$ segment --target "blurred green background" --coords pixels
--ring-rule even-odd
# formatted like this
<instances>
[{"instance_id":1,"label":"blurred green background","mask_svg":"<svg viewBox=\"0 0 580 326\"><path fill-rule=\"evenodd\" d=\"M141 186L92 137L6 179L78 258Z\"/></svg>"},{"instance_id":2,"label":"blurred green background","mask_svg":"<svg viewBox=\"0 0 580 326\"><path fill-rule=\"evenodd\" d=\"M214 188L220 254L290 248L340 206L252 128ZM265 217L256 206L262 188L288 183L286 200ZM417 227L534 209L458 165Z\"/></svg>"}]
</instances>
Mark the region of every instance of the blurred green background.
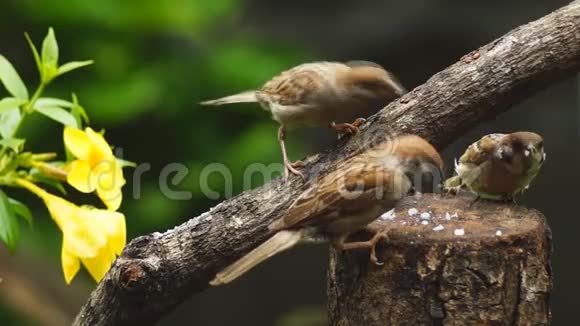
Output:
<instances>
[{"instance_id":1,"label":"blurred green background","mask_svg":"<svg viewBox=\"0 0 580 326\"><path fill-rule=\"evenodd\" d=\"M333 1L201 0L132 1L124 0L5 0L0 2L0 52L13 62L31 89L37 82L33 59L22 33L29 32L38 45L50 25L55 28L61 51L61 61L94 59L96 64L62 77L49 87L46 95L67 97L74 90L92 118L92 127L106 129L109 142L123 149L125 159L152 166L136 183L131 170L125 169L128 182L121 211L127 216L129 238L155 231L163 231L203 212L223 199L209 200L200 192L199 173L207 163L219 162L228 166L234 174L234 192L241 191L242 169L252 162L279 163L281 157L275 136L277 127L263 110L251 105L203 110L198 101L257 87L275 73L304 61L361 59L375 61L395 72L410 90L466 53L520 25L540 17L567 3L567 1L487 1L415 0L403 2L337 0ZM549 219L554 235L553 263L555 279L552 306L555 325L580 324L575 300L580 290L580 263L576 240L580 222L574 215L580 164L577 88L576 80L565 81L529 99L515 109L475 129L444 152L448 162L464 148L485 133L526 129L544 134L548 157L547 164L530 191L519 202L541 210ZM324 325L326 248L320 246L297 249L273 259L234 284L196 295L163 320L161 324L233 325ZM35 226L25 228L18 250L13 257L0 247L0 325L68 325L94 285L83 271L70 287L64 284L59 264L61 235L38 200L26 194L14 193L17 198L35 203ZM192 200L174 201L163 196L159 188L159 170L175 161L191 168L187 180L174 188L193 191ZM61 126L33 119L25 124L23 133L31 138L28 146L38 151L51 150L61 142ZM326 130L307 130L290 134L290 157L299 158L332 144L332 137ZM224 189L223 181L218 178L210 180L213 189Z\"/></svg>"}]
</instances>

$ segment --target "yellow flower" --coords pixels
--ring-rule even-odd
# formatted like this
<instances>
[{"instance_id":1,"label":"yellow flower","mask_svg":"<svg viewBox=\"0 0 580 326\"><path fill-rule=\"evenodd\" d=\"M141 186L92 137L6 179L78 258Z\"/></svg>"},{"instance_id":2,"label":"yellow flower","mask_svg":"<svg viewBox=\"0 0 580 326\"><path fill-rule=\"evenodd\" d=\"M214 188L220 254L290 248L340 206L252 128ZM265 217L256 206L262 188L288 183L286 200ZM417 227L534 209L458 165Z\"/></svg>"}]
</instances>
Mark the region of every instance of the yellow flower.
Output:
<instances>
[{"instance_id":1,"label":"yellow flower","mask_svg":"<svg viewBox=\"0 0 580 326\"><path fill-rule=\"evenodd\" d=\"M107 208L114 211L118 209L122 200L122 193L121 189L125 182L121 167L113 153L110 146L101 134L94 131L88 127L83 131L79 129L69 127L65 127L64 132L64 141L66 148L78 159L71 162L68 168L67 182L72 186L78 190L85 193L90 193L96 190L98 196L105 204Z\"/></svg>"},{"instance_id":2,"label":"yellow flower","mask_svg":"<svg viewBox=\"0 0 580 326\"><path fill-rule=\"evenodd\" d=\"M126 233L125 218L122 213L87 207L81 207L49 193L30 182L23 179L18 179L17 183L40 197L45 203L53 219L63 234L61 261L66 283L70 283L79 270L81 261L92 277L98 282L102 279L110 267L116 256L120 254L126 242Z\"/></svg>"}]
</instances>

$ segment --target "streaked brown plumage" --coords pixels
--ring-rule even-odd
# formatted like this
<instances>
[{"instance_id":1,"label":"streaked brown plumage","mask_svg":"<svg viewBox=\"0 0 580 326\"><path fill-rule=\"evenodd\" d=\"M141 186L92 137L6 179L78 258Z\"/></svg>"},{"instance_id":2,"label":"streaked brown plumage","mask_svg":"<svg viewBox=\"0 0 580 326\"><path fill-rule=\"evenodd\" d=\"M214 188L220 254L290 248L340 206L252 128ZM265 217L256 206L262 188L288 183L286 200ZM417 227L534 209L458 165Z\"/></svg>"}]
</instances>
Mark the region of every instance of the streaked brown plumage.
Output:
<instances>
[{"instance_id":1,"label":"streaked brown plumage","mask_svg":"<svg viewBox=\"0 0 580 326\"><path fill-rule=\"evenodd\" d=\"M542 137L536 133L521 131L508 134L489 134L469 146L456 164L455 168L457 175L446 181L446 188L452 192L456 192L460 187L464 186L482 198L499 200L512 199L516 195L524 191L539 171L545 159Z\"/></svg>"},{"instance_id":2,"label":"streaked brown plumage","mask_svg":"<svg viewBox=\"0 0 580 326\"><path fill-rule=\"evenodd\" d=\"M383 213L392 209L398 200L404 197L415 184L416 176L421 176L425 173L432 173L441 178L442 161L438 153L428 142L417 136L408 136L398 137L386 142L367 152L341 163L335 170L322 178L314 185L299 196L288 210L285 216L273 222L269 227L272 237L236 262L217 274L210 284L218 285L230 282L264 260L303 241L307 241L321 235L330 238L332 245L339 250L345 250L366 248L370 249L372 262L377 262L375 254L375 245L386 234L378 233L370 241L354 242L346 242L347 237L352 233L360 230Z\"/></svg>"},{"instance_id":3,"label":"streaked brown plumage","mask_svg":"<svg viewBox=\"0 0 580 326\"><path fill-rule=\"evenodd\" d=\"M368 115L373 110L378 110L394 99L404 94L405 90L395 76L375 63L363 61L352 61L347 63L329 62L319 62L302 64L283 72L264 84L261 89L249 91L214 100L204 101L201 105L221 105L233 103L257 102L266 110L271 112L272 118L280 124L278 135L285 166L285 179L289 171L297 175L303 176L289 161L286 153L285 144L286 130L301 126L325 127L329 126L342 133L353 133L357 131L359 120L354 124L349 122Z\"/></svg>"}]
</instances>

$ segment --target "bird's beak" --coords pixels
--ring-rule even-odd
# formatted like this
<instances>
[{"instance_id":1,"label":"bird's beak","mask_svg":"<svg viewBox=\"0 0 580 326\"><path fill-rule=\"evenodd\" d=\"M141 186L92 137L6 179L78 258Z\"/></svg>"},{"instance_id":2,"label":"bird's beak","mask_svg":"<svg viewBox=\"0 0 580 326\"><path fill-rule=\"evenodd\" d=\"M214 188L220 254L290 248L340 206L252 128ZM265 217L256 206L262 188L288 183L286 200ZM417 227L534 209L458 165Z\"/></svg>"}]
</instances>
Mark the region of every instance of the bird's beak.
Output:
<instances>
[{"instance_id":1,"label":"bird's beak","mask_svg":"<svg viewBox=\"0 0 580 326\"><path fill-rule=\"evenodd\" d=\"M542 152L542 156L540 162L541 165L546 159L546 153L544 152Z\"/></svg>"}]
</instances>

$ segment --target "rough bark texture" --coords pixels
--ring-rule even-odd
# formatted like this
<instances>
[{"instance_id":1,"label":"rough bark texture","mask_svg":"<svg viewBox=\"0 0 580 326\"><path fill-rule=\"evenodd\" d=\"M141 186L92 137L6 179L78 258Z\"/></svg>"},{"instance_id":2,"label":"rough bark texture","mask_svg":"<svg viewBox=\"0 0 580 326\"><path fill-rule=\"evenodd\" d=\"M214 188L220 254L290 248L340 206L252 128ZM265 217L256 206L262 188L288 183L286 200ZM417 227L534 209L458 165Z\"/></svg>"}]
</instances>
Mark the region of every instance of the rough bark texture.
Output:
<instances>
[{"instance_id":1,"label":"rough bark texture","mask_svg":"<svg viewBox=\"0 0 580 326\"><path fill-rule=\"evenodd\" d=\"M329 317L331 325L343 326L410 325L548 325L550 320L548 299L552 285L550 261L551 245L550 232L543 216L537 211L506 203L502 204L480 201L472 205L475 197L470 195L454 196L423 195L420 200L410 197L398 206L394 218L377 222L371 226L388 230L389 240L379 258L384 262L384 266L375 266L369 263L367 253L332 253L328 277ZM417 214L410 217L408 209L417 209ZM429 217L420 218L422 213L428 213Z\"/></svg>"},{"instance_id":2,"label":"rough bark texture","mask_svg":"<svg viewBox=\"0 0 580 326\"><path fill-rule=\"evenodd\" d=\"M163 233L155 233L137 238L130 242L77 316L75 325L152 324L192 294L206 289L209 281L217 271L233 261L264 240L268 224L274 219L281 217L286 209L307 184L335 167L337 161L364 151L390 133L410 133L419 135L427 139L440 149L480 122L494 117L525 97L554 82L575 74L580 66L580 0L575 2L543 18L519 28L467 55L458 62L439 73L401 99L390 104L370 119L359 134L329 151L307 158L305 171L309 179L306 183L295 177L286 183L276 180L262 187L244 192L183 224Z\"/></svg>"}]
</instances>

